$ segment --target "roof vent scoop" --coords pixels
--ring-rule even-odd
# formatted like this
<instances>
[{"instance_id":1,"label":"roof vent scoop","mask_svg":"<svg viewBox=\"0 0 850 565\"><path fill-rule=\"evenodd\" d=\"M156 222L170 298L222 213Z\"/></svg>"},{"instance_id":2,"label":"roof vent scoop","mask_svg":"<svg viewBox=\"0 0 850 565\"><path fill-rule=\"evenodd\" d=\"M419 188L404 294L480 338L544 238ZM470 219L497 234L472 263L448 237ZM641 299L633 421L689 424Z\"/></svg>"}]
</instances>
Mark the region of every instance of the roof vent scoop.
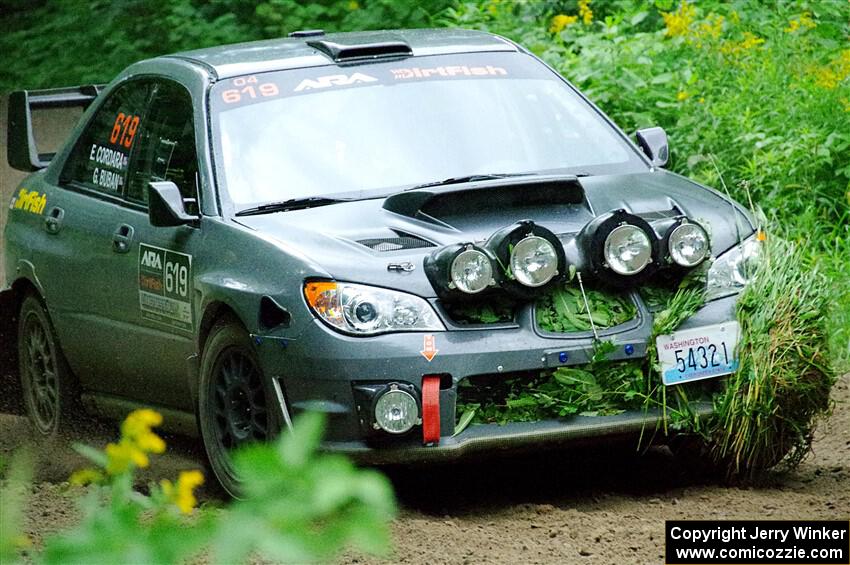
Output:
<instances>
[{"instance_id":1,"label":"roof vent scoop","mask_svg":"<svg viewBox=\"0 0 850 565\"><path fill-rule=\"evenodd\" d=\"M407 57L413 54L412 48L404 41L394 38L387 38L386 40L367 43L345 43L322 39L306 41L308 45L323 53L336 62L346 62L365 61L377 59Z\"/></svg>"}]
</instances>

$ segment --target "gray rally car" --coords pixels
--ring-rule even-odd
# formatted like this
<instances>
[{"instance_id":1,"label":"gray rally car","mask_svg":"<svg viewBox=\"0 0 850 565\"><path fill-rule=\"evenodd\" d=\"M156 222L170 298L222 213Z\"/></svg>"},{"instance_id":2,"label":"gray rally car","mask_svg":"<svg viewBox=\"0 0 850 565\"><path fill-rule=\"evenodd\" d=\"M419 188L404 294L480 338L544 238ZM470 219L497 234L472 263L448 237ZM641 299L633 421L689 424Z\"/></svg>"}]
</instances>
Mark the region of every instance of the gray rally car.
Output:
<instances>
[{"instance_id":1,"label":"gray rally car","mask_svg":"<svg viewBox=\"0 0 850 565\"><path fill-rule=\"evenodd\" d=\"M9 163L31 173L14 192L4 234L6 282L2 335L16 355L27 411L38 432L49 436L64 424L77 400L89 411L119 417L138 405L155 407L175 429L199 429L215 475L228 491L239 490L227 450L274 435L305 409L329 415L325 447L374 462L436 460L489 451L632 433L659 416L645 411L471 427L455 435L458 386L465 383L589 362L597 339L614 343L611 360L646 357L653 316L638 289L680 278L706 261L708 302L658 349L666 386L734 372L735 299L747 282L745 263L759 252L752 220L744 209L716 191L664 170L668 157L667 137L659 127L638 131L636 145L572 85L521 46L496 36L460 29L334 34L295 32L289 38L178 53L133 64L108 85L12 93L9 104ZM578 278L584 288L618 291L632 304L628 320L590 330L557 332L541 328L535 315L537 297ZM55 155L40 154L34 141L32 112L71 105L88 108L67 142ZM463 317L466 306L507 300L509 314L485 319Z\"/></svg>"}]
</instances>

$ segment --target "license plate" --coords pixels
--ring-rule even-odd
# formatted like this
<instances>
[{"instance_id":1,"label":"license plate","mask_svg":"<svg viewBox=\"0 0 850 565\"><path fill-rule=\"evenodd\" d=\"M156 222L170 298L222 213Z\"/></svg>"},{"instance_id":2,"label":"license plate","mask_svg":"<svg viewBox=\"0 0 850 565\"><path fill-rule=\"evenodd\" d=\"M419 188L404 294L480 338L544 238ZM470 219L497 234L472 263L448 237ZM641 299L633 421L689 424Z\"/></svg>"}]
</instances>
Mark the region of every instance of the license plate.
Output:
<instances>
[{"instance_id":1,"label":"license plate","mask_svg":"<svg viewBox=\"0 0 850 565\"><path fill-rule=\"evenodd\" d=\"M674 332L669 335L661 335L656 338L656 343L664 385L673 385L716 377L732 373L739 367L736 351L739 334L739 326L736 321Z\"/></svg>"}]
</instances>

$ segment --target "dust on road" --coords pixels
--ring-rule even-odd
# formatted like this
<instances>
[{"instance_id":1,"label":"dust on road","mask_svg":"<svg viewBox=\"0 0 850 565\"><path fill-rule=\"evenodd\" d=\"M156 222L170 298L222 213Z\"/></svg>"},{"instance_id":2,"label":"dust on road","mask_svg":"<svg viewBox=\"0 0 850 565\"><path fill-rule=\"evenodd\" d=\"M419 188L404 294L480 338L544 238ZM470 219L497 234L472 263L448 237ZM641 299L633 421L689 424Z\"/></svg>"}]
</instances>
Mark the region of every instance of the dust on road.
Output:
<instances>
[{"instance_id":1,"label":"dust on road","mask_svg":"<svg viewBox=\"0 0 850 565\"><path fill-rule=\"evenodd\" d=\"M402 509L393 526L395 550L390 563L663 563L665 519L850 519L850 375L845 375L834 388L835 413L818 430L812 454L792 474L771 474L758 486L732 487L692 476L663 448L636 455L632 445L594 447L433 467L386 469L395 487ZM72 525L78 516L64 479L85 462L69 448L75 440L101 446L113 439L117 426L84 418L74 435L52 445L34 447L38 461L37 478L26 520L26 531L37 544L48 533ZM202 451L195 440L170 437L168 454L155 458L152 468L144 471L143 479L173 478L179 470L204 466ZM28 425L7 393L0 406L0 458L31 442ZM350 553L340 561L350 563L370 563L374 560ZM209 499L218 496L209 489L201 495Z\"/></svg>"}]
</instances>

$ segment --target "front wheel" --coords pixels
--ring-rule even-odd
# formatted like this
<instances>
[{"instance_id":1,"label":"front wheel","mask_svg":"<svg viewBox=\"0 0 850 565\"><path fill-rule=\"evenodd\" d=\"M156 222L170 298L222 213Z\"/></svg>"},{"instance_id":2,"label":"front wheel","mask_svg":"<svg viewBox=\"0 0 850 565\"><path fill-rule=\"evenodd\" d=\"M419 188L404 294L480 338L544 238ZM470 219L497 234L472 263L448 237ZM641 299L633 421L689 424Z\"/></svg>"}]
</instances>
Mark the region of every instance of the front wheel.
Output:
<instances>
[{"instance_id":1,"label":"front wheel","mask_svg":"<svg viewBox=\"0 0 850 565\"><path fill-rule=\"evenodd\" d=\"M25 409L28 417L38 434L46 438L54 438L59 431L68 427L78 400L78 392L74 378L61 350L59 343L45 307L36 295L31 294L26 296L21 305L18 328L18 348L20 375Z\"/></svg>"},{"instance_id":2,"label":"front wheel","mask_svg":"<svg viewBox=\"0 0 850 565\"><path fill-rule=\"evenodd\" d=\"M200 379L198 395L198 417L201 434L212 471L225 491L237 499L241 491L239 478L234 468L230 454L233 450L253 442L267 441L273 434L277 419L269 408L267 388L257 357L246 331L238 322L227 320L217 324L212 330L202 354Z\"/></svg>"}]
</instances>

